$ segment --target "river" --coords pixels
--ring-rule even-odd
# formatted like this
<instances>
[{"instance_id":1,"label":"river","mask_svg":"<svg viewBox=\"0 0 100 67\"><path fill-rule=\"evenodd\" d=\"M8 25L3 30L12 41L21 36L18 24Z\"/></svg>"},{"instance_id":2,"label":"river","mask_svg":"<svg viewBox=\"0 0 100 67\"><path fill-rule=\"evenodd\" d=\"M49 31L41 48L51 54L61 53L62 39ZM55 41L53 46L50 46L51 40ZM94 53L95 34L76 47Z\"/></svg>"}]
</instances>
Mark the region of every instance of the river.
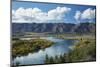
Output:
<instances>
[{"instance_id":1,"label":"river","mask_svg":"<svg viewBox=\"0 0 100 67\"><path fill-rule=\"evenodd\" d=\"M54 42L54 44L53 45L49 47L38 51L39 52L33 53L29 53L28 55L24 56L17 57L14 59L13 59L12 63L14 64L18 63L16 62L21 63L18 65L31 65L34 64L32 65L36 64L34 65L39 64L46 64L44 63L46 54L50 57L55 57L56 55L59 56L64 54L65 53L69 52L69 51L72 49L68 47L73 46L76 41L74 40L68 40L60 39L52 37L41 37L41 39L44 39L49 40Z\"/></svg>"}]
</instances>

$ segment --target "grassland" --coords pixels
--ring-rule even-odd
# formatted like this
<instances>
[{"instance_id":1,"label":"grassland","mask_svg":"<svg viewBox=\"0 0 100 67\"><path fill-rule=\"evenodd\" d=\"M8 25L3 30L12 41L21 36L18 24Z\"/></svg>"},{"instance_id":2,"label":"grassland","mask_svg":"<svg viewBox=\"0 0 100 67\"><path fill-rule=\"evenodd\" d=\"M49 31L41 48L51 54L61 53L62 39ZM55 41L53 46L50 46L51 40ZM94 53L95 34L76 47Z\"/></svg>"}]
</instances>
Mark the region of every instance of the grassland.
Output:
<instances>
[{"instance_id":1,"label":"grassland","mask_svg":"<svg viewBox=\"0 0 100 67\"><path fill-rule=\"evenodd\" d=\"M27 40L22 40L14 39L12 42L12 57L13 57L19 56L26 55L31 52L35 52L41 50L39 49L43 49L52 45L54 43L52 42L47 40L41 39Z\"/></svg>"}]
</instances>

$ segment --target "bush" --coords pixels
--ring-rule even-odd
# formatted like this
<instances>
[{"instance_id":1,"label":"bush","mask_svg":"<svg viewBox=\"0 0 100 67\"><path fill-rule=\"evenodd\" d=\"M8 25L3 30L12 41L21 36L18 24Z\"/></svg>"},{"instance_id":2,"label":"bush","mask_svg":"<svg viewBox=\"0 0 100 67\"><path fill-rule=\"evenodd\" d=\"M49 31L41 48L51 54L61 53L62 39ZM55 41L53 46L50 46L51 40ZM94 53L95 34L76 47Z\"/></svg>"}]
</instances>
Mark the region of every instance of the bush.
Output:
<instances>
[{"instance_id":1,"label":"bush","mask_svg":"<svg viewBox=\"0 0 100 67\"><path fill-rule=\"evenodd\" d=\"M86 61L94 61L96 58L96 44L94 39L83 40L83 39L79 41L74 49L75 50L73 50L68 53L64 54L59 57L57 56L53 57L52 61L53 60L52 62L51 62L49 57L45 59L47 60L45 62L49 61L48 62L48 63L62 63L69 62L67 63L71 62L75 62Z\"/></svg>"}]
</instances>

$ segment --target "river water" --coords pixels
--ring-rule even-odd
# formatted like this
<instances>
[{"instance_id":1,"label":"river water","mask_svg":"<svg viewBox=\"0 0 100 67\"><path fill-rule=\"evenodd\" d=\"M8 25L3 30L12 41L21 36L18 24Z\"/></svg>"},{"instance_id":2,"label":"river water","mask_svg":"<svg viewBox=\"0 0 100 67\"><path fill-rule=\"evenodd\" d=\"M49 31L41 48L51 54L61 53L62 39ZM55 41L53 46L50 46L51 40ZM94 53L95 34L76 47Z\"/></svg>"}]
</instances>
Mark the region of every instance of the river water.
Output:
<instances>
[{"instance_id":1,"label":"river water","mask_svg":"<svg viewBox=\"0 0 100 67\"><path fill-rule=\"evenodd\" d=\"M48 55L50 57L55 57L56 55L59 56L64 54L65 53L69 52L71 49L72 48L68 48L72 46L73 46L76 41L74 40L68 40L60 39L52 37L41 37L41 39L44 39L49 40L55 42L52 46L49 47L38 51L39 52L33 53L29 53L28 55L24 56L17 57L11 62L15 64L17 63L15 62L19 62L21 64L19 65L24 65L37 64L46 64L44 63L45 59L45 56Z\"/></svg>"}]
</instances>

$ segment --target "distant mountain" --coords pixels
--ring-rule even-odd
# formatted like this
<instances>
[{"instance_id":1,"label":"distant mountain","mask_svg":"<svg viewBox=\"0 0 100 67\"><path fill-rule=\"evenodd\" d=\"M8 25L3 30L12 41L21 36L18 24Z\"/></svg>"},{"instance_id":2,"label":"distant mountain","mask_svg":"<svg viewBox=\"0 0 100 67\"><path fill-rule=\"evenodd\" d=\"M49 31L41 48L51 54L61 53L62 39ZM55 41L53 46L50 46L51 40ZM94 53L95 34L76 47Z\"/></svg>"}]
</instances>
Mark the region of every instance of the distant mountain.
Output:
<instances>
[{"instance_id":1,"label":"distant mountain","mask_svg":"<svg viewBox=\"0 0 100 67\"><path fill-rule=\"evenodd\" d=\"M95 33L95 23L84 23L78 24L64 23L12 23L12 34L20 33L27 32L34 32L41 33L45 32L58 33Z\"/></svg>"}]
</instances>

